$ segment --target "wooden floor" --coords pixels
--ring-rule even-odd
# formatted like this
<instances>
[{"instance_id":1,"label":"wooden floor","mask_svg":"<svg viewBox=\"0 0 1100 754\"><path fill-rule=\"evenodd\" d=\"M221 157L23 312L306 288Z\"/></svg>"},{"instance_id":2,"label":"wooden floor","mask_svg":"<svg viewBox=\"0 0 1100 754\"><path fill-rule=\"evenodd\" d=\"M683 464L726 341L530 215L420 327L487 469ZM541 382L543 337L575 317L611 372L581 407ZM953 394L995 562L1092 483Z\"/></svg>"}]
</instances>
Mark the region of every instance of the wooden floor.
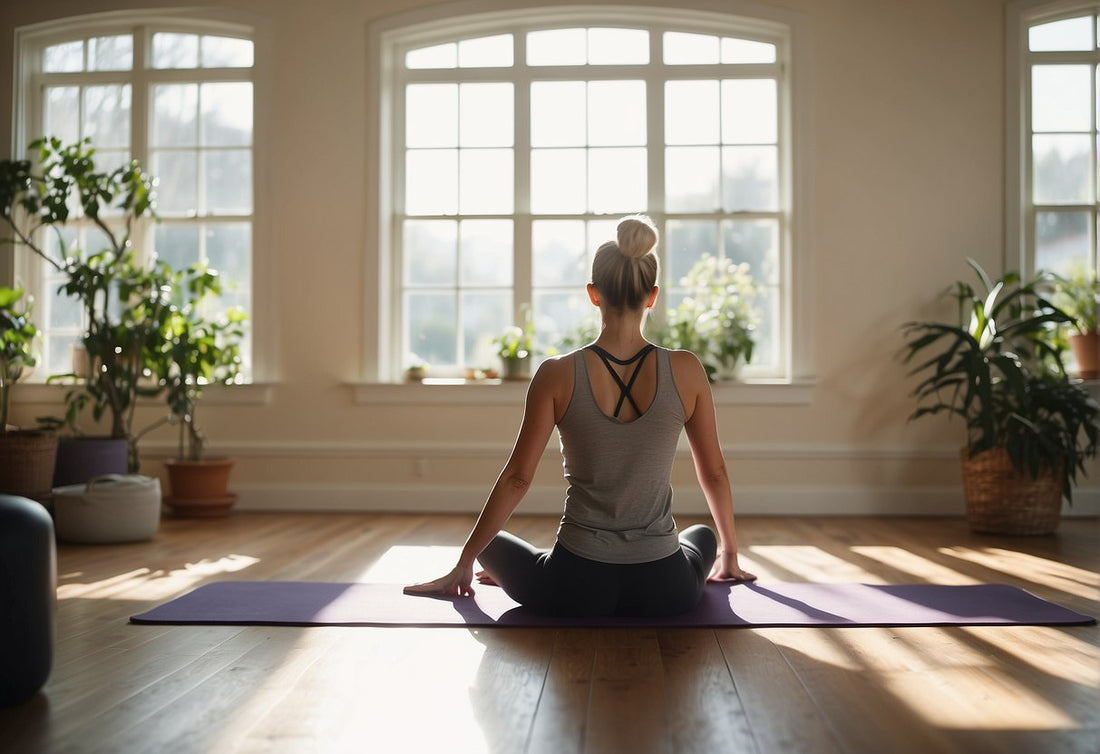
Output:
<instances>
[{"instance_id":1,"label":"wooden floor","mask_svg":"<svg viewBox=\"0 0 1100 754\"><path fill-rule=\"evenodd\" d=\"M224 520L165 520L154 542L132 546L60 546L58 633L53 674L42 693L25 705L0 712L0 752L550 752L761 752L1100 752L1100 629L1035 627L661 630L174 627L128 625L127 617L209 581L231 579L406 581L429 577L448 566L473 519L462 516L239 514ZM744 564L764 581L1012 583L1079 611L1100 616L1100 522L1067 519L1056 536L1040 538L972 536L957 519L747 518L740 520ZM515 518L508 528L537 542L550 543L555 521L545 518Z\"/></svg>"}]
</instances>

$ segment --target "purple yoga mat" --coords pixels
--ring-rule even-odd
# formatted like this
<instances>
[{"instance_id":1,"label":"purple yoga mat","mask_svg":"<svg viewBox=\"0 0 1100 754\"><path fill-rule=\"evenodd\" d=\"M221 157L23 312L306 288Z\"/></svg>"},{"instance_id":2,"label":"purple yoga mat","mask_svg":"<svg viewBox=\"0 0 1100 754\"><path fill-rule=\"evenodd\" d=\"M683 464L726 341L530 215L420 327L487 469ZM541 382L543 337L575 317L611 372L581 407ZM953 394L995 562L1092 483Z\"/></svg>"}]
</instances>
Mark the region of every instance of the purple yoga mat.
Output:
<instances>
[{"instance_id":1,"label":"purple yoga mat","mask_svg":"<svg viewBox=\"0 0 1100 754\"><path fill-rule=\"evenodd\" d=\"M514 603L499 587L476 585L474 598L440 598L405 595L398 584L259 581L225 581L211 583L130 619L133 623L154 624L335 625L360 626L522 626L531 627L610 626L725 627L1019 625L1094 625L1095 619L1044 600L1016 587L998 584L958 586L925 584L893 585L790 583L708 584L699 607L687 614L668 618L553 618L536 615Z\"/></svg>"}]
</instances>

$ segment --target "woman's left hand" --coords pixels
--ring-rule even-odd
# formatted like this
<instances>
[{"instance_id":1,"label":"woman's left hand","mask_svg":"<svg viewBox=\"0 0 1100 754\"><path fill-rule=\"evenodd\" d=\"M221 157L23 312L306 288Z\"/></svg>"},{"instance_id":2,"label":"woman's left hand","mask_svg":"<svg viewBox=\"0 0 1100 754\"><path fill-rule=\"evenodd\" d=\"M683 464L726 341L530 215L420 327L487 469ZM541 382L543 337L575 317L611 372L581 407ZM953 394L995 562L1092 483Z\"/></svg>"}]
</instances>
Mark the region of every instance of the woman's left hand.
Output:
<instances>
[{"instance_id":1,"label":"woman's left hand","mask_svg":"<svg viewBox=\"0 0 1100 754\"><path fill-rule=\"evenodd\" d=\"M471 585L473 578L473 572L472 568L457 566L446 575L435 580L405 587L403 591L406 594L416 594L454 596L471 596L475 593Z\"/></svg>"}]
</instances>

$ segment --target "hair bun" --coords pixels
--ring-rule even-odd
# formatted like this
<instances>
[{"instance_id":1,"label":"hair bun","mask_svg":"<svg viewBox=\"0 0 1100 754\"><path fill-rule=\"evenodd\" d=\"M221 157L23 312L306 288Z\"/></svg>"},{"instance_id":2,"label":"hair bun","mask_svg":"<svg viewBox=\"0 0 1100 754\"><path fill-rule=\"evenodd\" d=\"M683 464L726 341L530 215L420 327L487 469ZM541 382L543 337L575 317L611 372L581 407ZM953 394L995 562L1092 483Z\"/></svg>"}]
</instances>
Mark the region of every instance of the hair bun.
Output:
<instances>
[{"instance_id":1,"label":"hair bun","mask_svg":"<svg viewBox=\"0 0 1100 754\"><path fill-rule=\"evenodd\" d=\"M655 225L650 218L644 215L633 215L622 218L617 227L617 240L620 252L626 257L635 258L641 258L653 250L657 243L658 237Z\"/></svg>"}]
</instances>

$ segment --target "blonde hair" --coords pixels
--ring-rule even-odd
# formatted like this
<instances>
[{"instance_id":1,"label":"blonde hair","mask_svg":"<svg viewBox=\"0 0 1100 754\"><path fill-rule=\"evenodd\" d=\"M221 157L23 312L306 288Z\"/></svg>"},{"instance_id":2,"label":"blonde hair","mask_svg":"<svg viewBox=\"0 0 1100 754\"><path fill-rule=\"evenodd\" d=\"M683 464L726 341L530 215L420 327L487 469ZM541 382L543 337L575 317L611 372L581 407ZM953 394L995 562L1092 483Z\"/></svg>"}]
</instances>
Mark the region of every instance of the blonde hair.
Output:
<instances>
[{"instance_id":1,"label":"blonde hair","mask_svg":"<svg viewBox=\"0 0 1100 754\"><path fill-rule=\"evenodd\" d=\"M619 221L617 228L617 240L604 242L597 251L592 265L592 281L606 306L612 309L638 309L644 306L658 278L659 264L655 249L658 241L658 233L652 220L644 215L630 215Z\"/></svg>"}]
</instances>

